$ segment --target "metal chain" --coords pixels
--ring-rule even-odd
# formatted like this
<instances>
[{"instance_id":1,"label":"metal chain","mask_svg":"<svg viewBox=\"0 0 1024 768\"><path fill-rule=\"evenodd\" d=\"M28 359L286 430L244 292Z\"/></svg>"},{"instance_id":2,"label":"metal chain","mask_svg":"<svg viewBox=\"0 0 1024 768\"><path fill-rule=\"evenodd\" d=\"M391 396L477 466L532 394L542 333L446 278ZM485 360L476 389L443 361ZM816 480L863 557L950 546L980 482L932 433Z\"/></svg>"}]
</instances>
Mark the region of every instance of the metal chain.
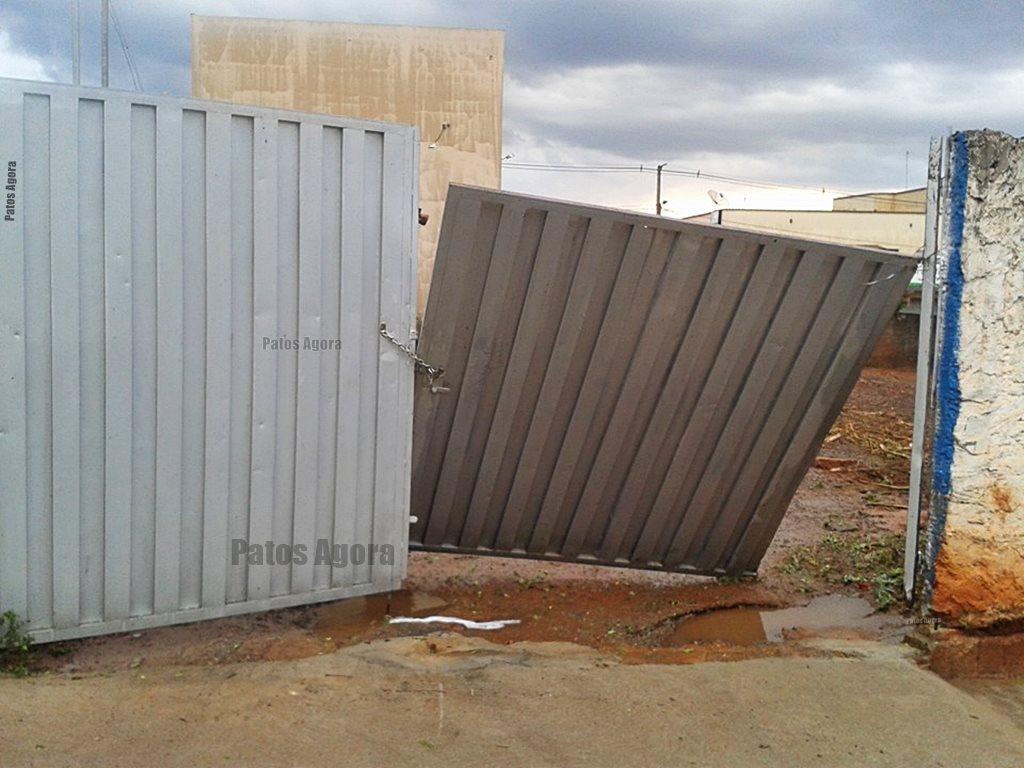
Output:
<instances>
[{"instance_id":1,"label":"metal chain","mask_svg":"<svg viewBox=\"0 0 1024 768\"><path fill-rule=\"evenodd\" d=\"M444 374L444 369L440 367L431 365L426 361L418 356L414 350L409 346L403 343L396 337L388 331L386 324L382 323L379 330L379 335L398 348L407 356L414 361L415 367L425 373L431 385Z\"/></svg>"}]
</instances>

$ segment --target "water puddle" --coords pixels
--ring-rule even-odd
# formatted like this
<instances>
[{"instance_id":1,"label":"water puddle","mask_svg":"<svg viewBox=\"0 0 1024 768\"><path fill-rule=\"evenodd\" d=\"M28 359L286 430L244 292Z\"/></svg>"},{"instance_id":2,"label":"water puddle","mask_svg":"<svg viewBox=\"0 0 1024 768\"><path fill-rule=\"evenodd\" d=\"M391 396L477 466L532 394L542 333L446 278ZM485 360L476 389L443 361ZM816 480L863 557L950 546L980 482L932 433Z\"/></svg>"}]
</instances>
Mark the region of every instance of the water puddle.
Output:
<instances>
[{"instance_id":1,"label":"water puddle","mask_svg":"<svg viewBox=\"0 0 1024 768\"><path fill-rule=\"evenodd\" d=\"M346 599L323 607L320 611L312 629L317 636L336 643L352 638L381 623L389 616L420 616L432 614L446 605L445 601L428 593L400 590L388 593Z\"/></svg>"},{"instance_id":2,"label":"water puddle","mask_svg":"<svg viewBox=\"0 0 1024 768\"><path fill-rule=\"evenodd\" d=\"M839 630L867 635L878 633L897 622L899 618L875 613L869 602L861 598L838 595L829 595L812 599L807 605L784 609L733 608L713 611L681 620L660 644L670 646L699 642L719 642L745 646L782 642L785 638Z\"/></svg>"},{"instance_id":3,"label":"water puddle","mask_svg":"<svg viewBox=\"0 0 1024 768\"><path fill-rule=\"evenodd\" d=\"M725 642L736 645L756 645L766 642L767 638L763 624L760 610L751 608L734 608L714 611L683 619L664 641L663 645L672 646L697 642Z\"/></svg>"}]
</instances>

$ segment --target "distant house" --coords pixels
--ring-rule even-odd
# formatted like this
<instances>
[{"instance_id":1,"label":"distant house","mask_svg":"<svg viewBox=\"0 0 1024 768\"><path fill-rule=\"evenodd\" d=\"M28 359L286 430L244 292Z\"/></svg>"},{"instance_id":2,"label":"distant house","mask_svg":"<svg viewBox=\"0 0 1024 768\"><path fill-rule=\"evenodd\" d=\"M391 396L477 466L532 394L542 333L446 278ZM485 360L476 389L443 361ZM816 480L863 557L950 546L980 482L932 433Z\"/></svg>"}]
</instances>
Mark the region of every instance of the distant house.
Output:
<instances>
[{"instance_id":1,"label":"distant house","mask_svg":"<svg viewBox=\"0 0 1024 768\"><path fill-rule=\"evenodd\" d=\"M925 209L925 189L919 188L895 192L874 192L835 198L832 210L720 209L688 218L692 221L707 221L733 227L886 250L910 256L917 255L923 249Z\"/></svg>"}]
</instances>

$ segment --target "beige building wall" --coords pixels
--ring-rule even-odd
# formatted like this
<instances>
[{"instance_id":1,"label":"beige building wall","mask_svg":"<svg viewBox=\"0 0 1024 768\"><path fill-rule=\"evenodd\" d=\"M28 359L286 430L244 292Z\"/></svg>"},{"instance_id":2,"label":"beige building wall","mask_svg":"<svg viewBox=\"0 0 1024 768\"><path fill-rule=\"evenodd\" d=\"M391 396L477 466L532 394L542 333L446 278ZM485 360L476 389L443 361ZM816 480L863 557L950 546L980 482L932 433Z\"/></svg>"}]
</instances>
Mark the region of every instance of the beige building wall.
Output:
<instances>
[{"instance_id":1,"label":"beige building wall","mask_svg":"<svg viewBox=\"0 0 1024 768\"><path fill-rule=\"evenodd\" d=\"M742 209L726 209L694 217L690 220L718 223L727 226L847 245L882 249L913 256L924 247L924 213L878 213L871 211L815 211Z\"/></svg>"},{"instance_id":2,"label":"beige building wall","mask_svg":"<svg viewBox=\"0 0 1024 768\"><path fill-rule=\"evenodd\" d=\"M365 25L361 24L192 16L192 93L201 98L416 125L420 132L420 206L430 219L419 231L419 310L421 317L426 301L447 190L450 182L500 188L502 132L503 31Z\"/></svg>"},{"instance_id":3,"label":"beige building wall","mask_svg":"<svg viewBox=\"0 0 1024 768\"><path fill-rule=\"evenodd\" d=\"M875 192L841 197L833 199L833 211L869 211L889 213L897 212L906 213L924 213L926 202L924 187L896 192Z\"/></svg>"}]
</instances>

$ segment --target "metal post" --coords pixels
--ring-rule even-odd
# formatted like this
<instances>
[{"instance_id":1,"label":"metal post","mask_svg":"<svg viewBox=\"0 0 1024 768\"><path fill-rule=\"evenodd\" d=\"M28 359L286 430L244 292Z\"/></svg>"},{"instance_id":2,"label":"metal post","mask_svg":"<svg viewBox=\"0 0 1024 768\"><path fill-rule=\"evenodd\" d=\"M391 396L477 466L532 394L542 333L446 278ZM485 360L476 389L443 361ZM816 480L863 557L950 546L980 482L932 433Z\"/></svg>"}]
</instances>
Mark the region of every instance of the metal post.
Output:
<instances>
[{"instance_id":1,"label":"metal post","mask_svg":"<svg viewBox=\"0 0 1024 768\"><path fill-rule=\"evenodd\" d=\"M931 371L938 371L944 344L944 323L948 288L949 258L948 246L951 170L952 158L951 154L952 128L950 133L942 139L940 157L940 174L937 230L942 238L945 234L945 244L938 246L935 262L935 312L934 335L931 357ZM935 558L938 554L933 548L936 542L931 530L933 523L929 520L929 534L924 553L922 595L922 610L927 610L932 585L928 582L934 575ZM930 515L936 515L941 500L933 486L930 490ZM934 375L930 383L929 396L931 402L937 402L939 379ZM940 408L931 408L931 418L933 435L938 430L941 414Z\"/></svg>"},{"instance_id":2,"label":"metal post","mask_svg":"<svg viewBox=\"0 0 1024 768\"><path fill-rule=\"evenodd\" d=\"M662 163L657 166L657 177L656 200L656 214L660 216L662 213L662 170L668 163Z\"/></svg>"},{"instance_id":3,"label":"metal post","mask_svg":"<svg viewBox=\"0 0 1024 768\"><path fill-rule=\"evenodd\" d=\"M101 23L100 27L101 39L101 83L102 87L109 87L109 32L110 10L110 0L101 0Z\"/></svg>"},{"instance_id":4,"label":"metal post","mask_svg":"<svg viewBox=\"0 0 1024 768\"><path fill-rule=\"evenodd\" d=\"M938 248L935 261L936 277L935 314L936 315L932 356L932 370L937 370L943 341L943 324L945 296L945 283L947 255L942 248ZM937 226L939 232L944 232L947 224L946 213L943 206L948 204L949 196L950 156L949 135L941 139L939 202L937 208L939 220ZM933 401L937 395L937 379L933 376L928 394ZM937 410L933 415L933 421L937 426Z\"/></svg>"},{"instance_id":5,"label":"metal post","mask_svg":"<svg viewBox=\"0 0 1024 768\"><path fill-rule=\"evenodd\" d=\"M923 257L922 291L920 307L914 415L904 564L903 594L908 604L913 604L918 548L925 433L929 402L934 293L938 244L938 213L942 142L934 137L930 144L926 201L925 237Z\"/></svg>"},{"instance_id":6,"label":"metal post","mask_svg":"<svg viewBox=\"0 0 1024 768\"><path fill-rule=\"evenodd\" d=\"M72 37L72 65L73 83L78 86L81 82L80 53L80 0L72 0L71 5Z\"/></svg>"}]
</instances>

